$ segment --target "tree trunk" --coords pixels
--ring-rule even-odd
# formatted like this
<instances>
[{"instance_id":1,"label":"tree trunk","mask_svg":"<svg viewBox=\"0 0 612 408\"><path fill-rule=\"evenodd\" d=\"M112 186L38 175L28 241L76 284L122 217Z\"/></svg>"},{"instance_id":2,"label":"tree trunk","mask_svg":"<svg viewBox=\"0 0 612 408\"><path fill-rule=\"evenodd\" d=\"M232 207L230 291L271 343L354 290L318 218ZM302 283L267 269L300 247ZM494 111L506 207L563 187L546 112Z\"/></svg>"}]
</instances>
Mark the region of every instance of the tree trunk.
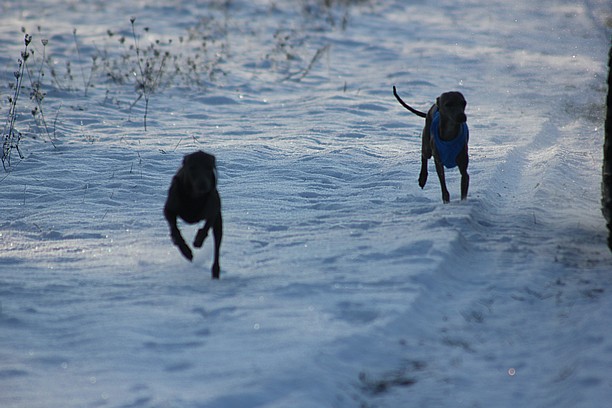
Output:
<instances>
[{"instance_id":1,"label":"tree trunk","mask_svg":"<svg viewBox=\"0 0 612 408\"><path fill-rule=\"evenodd\" d=\"M607 223L607 227L609 231L608 246L612 251L612 44L609 53L608 90L606 102L607 114L606 112L605 131L603 166L602 182L602 211Z\"/></svg>"}]
</instances>

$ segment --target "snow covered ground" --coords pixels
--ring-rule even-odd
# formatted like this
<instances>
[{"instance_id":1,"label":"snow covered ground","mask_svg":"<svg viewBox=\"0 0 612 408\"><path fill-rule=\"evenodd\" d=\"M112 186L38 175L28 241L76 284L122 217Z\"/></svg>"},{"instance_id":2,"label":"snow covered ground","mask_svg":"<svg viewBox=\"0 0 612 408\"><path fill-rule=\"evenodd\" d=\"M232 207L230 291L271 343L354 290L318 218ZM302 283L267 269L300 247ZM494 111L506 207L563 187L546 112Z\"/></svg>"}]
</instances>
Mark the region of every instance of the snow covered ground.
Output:
<instances>
[{"instance_id":1,"label":"snow covered ground","mask_svg":"<svg viewBox=\"0 0 612 408\"><path fill-rule=\"evenodd\" d=\"M612 266L600 204L605 77L612 11L606 0L336 1L328 9L322 1L235 0L118 2L35 0L26 2L10 0L0 4L0 112L4 123L18 58L24 46L21 26L33 37L28 65L34 77L42 70L43 107L48 134L30 96L30 80L18 102L21 158L13 149L10 166L0 177L0 407L604 407L612 398ZM201 148L217 156L225 229L221 255L221 281L210 280L212 249L209 241L189 264L171 244L162 212L166 191L183 155ZM426 189L418 188L422 120L401 108L391 94L393 84L408 103L425 110L442 91L460 90L468 101L471 183L468 201L460 202L457 169L446 172L452 202L444 206L432 163ZM152 63L147 127L144 131L145 104L134 87L144 78L137 68L130 16L142 58ZM187 238L197 227L182 225Z\"/></svg>"}]
</instances>

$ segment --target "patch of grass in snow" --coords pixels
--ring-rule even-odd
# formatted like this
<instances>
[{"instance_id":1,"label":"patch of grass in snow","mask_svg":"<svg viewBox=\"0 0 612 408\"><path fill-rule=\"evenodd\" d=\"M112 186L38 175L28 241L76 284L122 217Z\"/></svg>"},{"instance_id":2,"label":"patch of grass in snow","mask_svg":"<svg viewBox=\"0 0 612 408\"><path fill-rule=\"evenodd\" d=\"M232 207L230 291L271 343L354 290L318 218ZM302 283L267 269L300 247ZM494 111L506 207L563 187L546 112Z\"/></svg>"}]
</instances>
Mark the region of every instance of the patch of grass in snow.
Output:
<instances>
[{"instance_id":1,"label":"patch of grass in snow","mask_svg":"<svg viewBox=\"0 0 612 408\"><path fill-rule=\"evenodd\" d=\"M72 30L71 42L64 38L67 44L53 44L42 33L44 29L38 25L36 38L22 30L27 40L14 74L15 80L9 84L8 111L2 134L2 162L5 170L10 167L12 155L16 152L23 159L19 145L23 135L44 135L54 146L59 107L51 128L43 104L47 94L44 88L67 92L83 92L83 97L91 98L89 92L92 88L106 87L105 104L112 90L131 86L135 95L134 100L127 104L130 112L139 102L144 101L143 126L146 132L150 97L170 86L192 88L203 91L229 74L228 62L232 59L230 38L239 35L253 36L256 31L253 27L244 26L244 19L233 18L231 1L225 0L211 5L204 15L182 35L163 38L148 27L138 28L135 17L130 18L131 29L107 30L106 36L88 45L79 37L77 27ZM263 33L257 40L263 47L255 47L251 59L267 61L262 68L277 74L278 81L291 80L297 82L308 76L318 62L331 51L329 43L313 34L337 29L345 30L352 7L368 4L370 0L303 0L298 4L297 17L302 19L301 29L281 27ZM294 18L295 5L273 5L286 15L288 21ZM270 40L267 35L272 35L272 48L265 49ZM22 97L27 92L30 96L29 101ZM20 130L27 125L29 131ZM53 38L61 40L61 34Z\"/></svg>"},{"instance_id":2,"label":"patch of grass in snow","mask_svg":"<svg viewBox=\"0 0 612 408\"><path fill-rule=\"evenodd\" d=\"M360 372L358 377L359 381L358 387L362 393L371 396L378 396L389 392L395 388L400 388L411 387L417 383L416 373L424 370L428 365L424 362L415 360L405 362L401 368L376 376L368 375L365 371Z\"/></svg>"},{"instance_id":3,"label":"patch of grass in snow","mask_svg":"<svg viewBox=\"0 0 612 408\"><path fill-rule=\"evenodd\" d=\"M30 46L34 37L22 29L24 36L24 46L17 61L18 65L17 70L13 72L14 82L9 83L9 88L12 92L8 99L9 110L2 131L2 147L1 160L5 170L10 167L13 151L17 152L20 158L23 158L19 145L23 134L17 127L17 120L24 110L29 110L38 128L43 130L53 145L43 108L43 101L46 95L42 88L42 79L44 75L42 67L47 43L47 39L42 39L43 56L38 63L35 59L35 50ZM29 91L29 102L23 102L22 92Z\"/></svg>"}]
</instances>

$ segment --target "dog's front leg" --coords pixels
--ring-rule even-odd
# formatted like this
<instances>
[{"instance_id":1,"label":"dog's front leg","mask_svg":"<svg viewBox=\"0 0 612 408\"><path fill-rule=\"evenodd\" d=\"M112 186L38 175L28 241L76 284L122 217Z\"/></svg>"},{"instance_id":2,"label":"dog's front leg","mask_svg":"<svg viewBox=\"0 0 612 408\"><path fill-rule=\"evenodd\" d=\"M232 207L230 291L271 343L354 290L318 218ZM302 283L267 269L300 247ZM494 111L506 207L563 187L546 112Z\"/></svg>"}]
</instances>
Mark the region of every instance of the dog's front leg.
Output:
<instances>
[{"instance_id":1,"label":"dog's front leg","mask_svg":"<svg viewBox=\"0 0 612 408\"><path fill-rule=\"evenodd\" d=\"M447 187L445 181L445 174L444 167L440 160L435 157L434 156L434 160L441 188L442 194L442 198L444 203L449 203L450 199L450 195L447 189Z\"/></svg>"},{"instance_id":2,"label":"dog's front leg","mask_svg":"<svg viewBox=\"0 0 612 408\"><path fill-rule=\"evenodd\" d=\"M469 185L469 176L467 172L467 169L460 168L461 176L461 199L464 200L467 198Z\"/></svg>"},{"instance_id":3,"label":"dog's front leg","mask_svg":"<svg viewBox=\"0 0 612 408\"><path fill-rule=\"evenodd\" d=\"M467 172L468 164L469 161L467 153L467 146L465 151L457 157L457 162L459 170L461 174L461 199L464 200L467 198L469 183L470 178Z\"/></svg>"},{"instance_id":4,"label":"dog's front leg","mask_svg":"<svg viewBox=\"0 0 612 408\"><path fill-rule=\"evenodd\" d=\"M220 274L219 255L222 238L222 217L220 211L216 218L215 223L213 227L213 231L215 243L214 262L212 268L212 279L219 279Z\"/></svg>"},{"instance_id":5,"label":"dog's front leg","mask_svg":"<svg viewBox=\"0 0 612 408\"><path fill-rule=\"evenodd\" d=\"M186 243L179 230L177 224L176 215L165 212L165 216L169 225L170 230L170 234L173 242L179 249L184 257L190 261L194 258L191 250Z\"/></svg>"},{"instance_id":6,"label":"dog's front leg","mask_svg":"<svg viewBox=\"0 0 612 408\"><path fill-rule=\"evenodd\" d=\"M205 240L208 235L208 232L211 226L211 222L210 219L207 219L204 226L200 229L198 231L195 238L193 243L194 247L198 248L202 247L203 244Z\"/></svg>"}]
</instances>

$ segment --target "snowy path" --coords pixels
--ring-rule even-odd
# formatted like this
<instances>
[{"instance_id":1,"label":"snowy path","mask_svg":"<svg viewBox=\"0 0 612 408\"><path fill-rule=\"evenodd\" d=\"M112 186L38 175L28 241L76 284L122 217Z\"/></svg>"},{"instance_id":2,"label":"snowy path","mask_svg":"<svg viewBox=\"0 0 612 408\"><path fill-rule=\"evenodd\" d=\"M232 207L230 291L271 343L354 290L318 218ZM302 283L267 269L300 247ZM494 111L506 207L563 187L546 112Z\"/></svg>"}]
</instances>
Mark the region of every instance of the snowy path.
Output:
<instances>
[{"instance_id":1,"label":"snowy path","mask_svg":"<svg viewBox=\"0 0 612 408\"><path fill-rule=\"evenodd\" d=\"M263 0L212 9L228 28L222 78L204 92L172 87L151 97L148 133L143 133L141 104L128 113L134 94L128 86L106 92L105 84L84 92L50 88L45 101L48 112L58 112L58 148L27 138L21 144L27 157L0 179L0 407L400 407L595 407L612 398L612 317L612 257L605 246L606 226L599 210L604 80L609 31L604 25L605 1L485 2L426 4L396 1L350 8L346 31L302 16L296 6L272 6ZM209 242L189 265L171 245L161 211L169 182L184 153L201 148L217 155L225 224L220 282L210 281L211 248ZM201 11L194 5L156 3L137 9L122 4L75 4L56 25L52 1L38 1L41 13L32 15L17 4L6 6L0 21L0 39L13 45L20 26L43 26L60 56L73 56L72 28L77 25L85 50L99 47L107 29L117 30L116 15L136 15L140 24L152 24L151 34L179 35ZM421 120L400 108L390 93L394 84L407 101L424 110L441 91L457 88L467 96L470 131L470 199L460 203L458 171L447 172L452 203L443 206L432 164L426 189L417 187ZM261 59L275 46L277 26L291 38L282 50L300 55L295 60ZM300 81L282 79L306 66L318 49L324 54ZM2 72L14 70L12 57L0 56ZM196 229L184 226L186 237Z\"/></svg>"}]
</instances>

